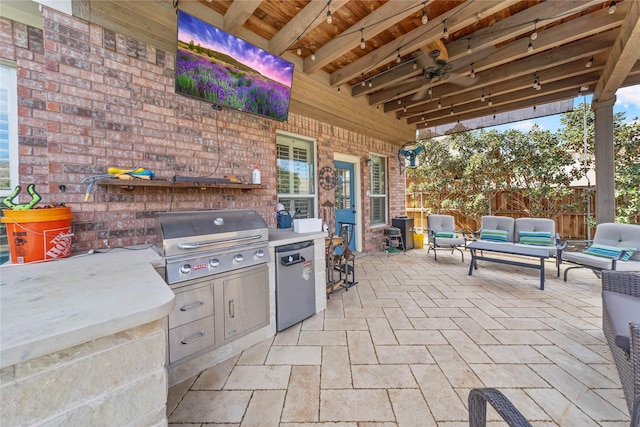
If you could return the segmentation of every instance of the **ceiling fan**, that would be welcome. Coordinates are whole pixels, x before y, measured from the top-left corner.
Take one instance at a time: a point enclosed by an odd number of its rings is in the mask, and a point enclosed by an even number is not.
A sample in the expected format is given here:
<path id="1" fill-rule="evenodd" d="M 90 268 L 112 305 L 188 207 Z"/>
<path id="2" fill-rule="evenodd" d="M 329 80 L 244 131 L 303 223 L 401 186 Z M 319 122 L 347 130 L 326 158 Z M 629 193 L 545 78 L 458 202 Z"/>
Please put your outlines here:
<path id="1" fill-rule="evenodd" d="M 417 93 L 412 96 L 411 100 L 419 100 L 424 98 L 431 84 L 441 80 L 445 80 L 453 84 L 464 87 L 468 87 L 473 84 L 473 80 L 469 77 L 451 73 L 452 67 L 446 60 L 437 58 L 440 56 L 440 50 L 435 49 L 427 53 L 421 53 L 417 55 L 415 59 L 417 63 L 423 70 L 421 78 L 424 78 L 426 82 Z"/>

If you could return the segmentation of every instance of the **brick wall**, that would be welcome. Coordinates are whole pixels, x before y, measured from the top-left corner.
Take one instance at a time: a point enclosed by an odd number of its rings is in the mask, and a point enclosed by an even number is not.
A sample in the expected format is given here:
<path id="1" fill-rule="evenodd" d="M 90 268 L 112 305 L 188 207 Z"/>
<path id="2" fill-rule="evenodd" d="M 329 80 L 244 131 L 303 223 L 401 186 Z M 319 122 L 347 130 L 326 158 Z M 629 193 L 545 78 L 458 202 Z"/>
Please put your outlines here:
<path id="1" fill-rule="evenodd" d="M 366 158 L 372 152 L 389 156 L 390 216 L 404 214 L 404 177 L 400 176 L 396 159 L 397 146 L 290 112 L 288 124 L 226 109 L 214 111 L 210 104 L 174 94 L 174 54 L 56 11 L 43 8 L 43 31 L 1 17 L 2 37 L 1 57 L 18 63 L 20 185 L 34 184 L 43 197 L 42 203 L 66 203 L 73 211 L 73 252 L 153 242 L 154 212 L 170 210 L 229 209 L 255 208 L 271 227 L 275 227 L 276 180 L 275 135 L 280 130 L 318 139 L 318 169 L 333 165 L 333 151 Z M 233 173 L 248 182 L 255 164 L 261 169 L 262 189 L 248 191 L 235 189 L 181 189 L 138 187 L 131 191 L 118 187 L 94 186 L 86 203 L 87 178 L 106 173 L 108 166 L 131 168 L 138 166 L 150 169 L 161 179 L 170 179 L 175 175 L 224 177 Z M 365 196 L 363 216 L 365 251 L 376 249 L 371 241 L 368 217 L 368 200 Z M 369 186 L 368 168 L 362 164 L 362 195 Z M 333 199 L 333 194 L 320 189 L 319 200 Z"/>

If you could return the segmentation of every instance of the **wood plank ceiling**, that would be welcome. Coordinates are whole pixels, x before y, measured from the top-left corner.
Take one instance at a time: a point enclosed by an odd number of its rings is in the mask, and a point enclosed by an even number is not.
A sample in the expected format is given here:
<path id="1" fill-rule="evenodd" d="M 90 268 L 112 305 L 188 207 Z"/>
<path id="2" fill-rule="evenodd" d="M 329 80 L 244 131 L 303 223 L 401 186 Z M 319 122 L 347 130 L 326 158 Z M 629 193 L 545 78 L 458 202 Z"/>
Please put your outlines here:
<path id="1" fill-rule="evenodd" d="M 269 50 L 279 56 L 296 55 L 302 59 L 302 71 L 307 74 L 326 73 L 331 88 L 348 87 L 352 98 L 365 97 L 369 103 L 416 129 L 423 129 L 573 98 L 581 94 L 593 94 L 593 100 L 606 101 L 612 98 L 618 88 L 640 83 L 640 1 L 564 0 L 370 0 L 197 0 L 224 17 L 224 28 L 231 32 L 240 27 L 268 41 Z M 433 61 L 430 51 L 440 50 L 439 62 Z"/>

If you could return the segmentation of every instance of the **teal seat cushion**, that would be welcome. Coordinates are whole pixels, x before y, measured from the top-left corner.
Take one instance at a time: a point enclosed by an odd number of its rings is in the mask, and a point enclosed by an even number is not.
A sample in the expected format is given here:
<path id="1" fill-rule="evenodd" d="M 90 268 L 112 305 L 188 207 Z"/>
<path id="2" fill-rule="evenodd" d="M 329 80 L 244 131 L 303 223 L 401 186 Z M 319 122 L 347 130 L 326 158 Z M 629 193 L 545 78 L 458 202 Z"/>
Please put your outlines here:
<path id="1" fill-rule="evenodd" d="M 435 235 L 435 237 L 446 238 L 452 238 L 459 237 L 453 232 L 437 232 Z"/>
<path id="2" fill-rule="evenodd" d="M 488 241 L 501 242 L 508 242 L 508 231 L 504 230 L 481 229 L 480 240 Z"/>
<path id="3" fill-rule="evenodd" d="M 590 255 L 611 259 L 615 259 L 619 257 L 624 250 L 625 252 L 620 260 L 627 261 L 638 250 L 635 248 L 628 248 L 614 247 L 598 244 L 593 244 L 587 249 L 583 253 Z"/>
<path id="4" fill-rule="evenodd" d="M 550 232 L 543 232 L 523 231 L 519 231 L 519 243 L 524 244 L 542 246 L 552 246 L 552 237 Z"/>

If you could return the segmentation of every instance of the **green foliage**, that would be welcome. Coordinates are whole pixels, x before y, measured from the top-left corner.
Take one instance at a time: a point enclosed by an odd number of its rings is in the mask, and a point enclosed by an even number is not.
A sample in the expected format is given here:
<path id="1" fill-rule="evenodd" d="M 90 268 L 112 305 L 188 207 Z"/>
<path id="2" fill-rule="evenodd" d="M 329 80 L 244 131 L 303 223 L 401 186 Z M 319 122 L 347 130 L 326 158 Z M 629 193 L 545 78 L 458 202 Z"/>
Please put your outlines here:
<path id="1" fill-rule="evenodd" d="M 569 184 L 585 174 L 584 147 L 586 141 L 586 169 L 594 169 L 594 114 L 584 103 L 573 111 L 562 115 L 560 132 L 552 133 L 535 126 L 528 133 L 512 129 L 504 132 L 482 130 L 466 132 L 420 142 L 425 148 L 424 159 L 417 168 L 408 170 L 406 176 L 416 178 L 416 183 L 410 185 L 409 192 L 423 192 L 423 202 L 436 212 L 454 211 L 477 221 L 484 215 L 495 213 L 505 206 L 497 206 L 492 210 L 491 202 L 498 193 L 507 194 L 510 208 L 525 211 L 529 216 L 554 218 L 569 210 L 584 208 L 591 193 L 586 190 L 584 200 L 575 200 Z M 614 117 L 615 170 L 617 222 L 640 223 L 640 122 L 624 123 L 624 113 L 616 113 Z"/>
<path id="2" fill-rule="evenodd" d="M 464 215 L 477 221 L 481 216 L 494 213 L 491 202 L 499 192 L 518 196 L 509 199 L 512 208 L 526 211 L 530 216 L 554 218 L 572 206 L 564 200 L 572 194 L 569 185 L 579 172 L 573 165 L 574 161 L 566 146 L 551 133 L 536 126 L 529 132 L 510 130 L 502 133 L 494 130 L 465 132 L 440 139 L 423 141 L 426 151 L 426 161 L 408 174 L 419 180 L 414 191 L 426 192 L 426 201 L 435 211 L 456 210 Z M 497 206 L 497 211 L 505 206 Z"/>
<path id="3" fill-rule="evenodd" d="M 640 223 L 640 124 L 637 120 L 632 123 L 625 123 L 625 113 L 614 113 L 613 127 L 614 131 L 616 222 L 627 223 Z M 563 114 L 561 121 L 563 128 L 559 131 L 560 138 L 566 141 L 572 149 L 584 156 L 584 129 L 586 123 L 587 169 L 595 169 L 595 122 L 593 110 L 583 103 L 578 106 L 574 111 Z"/>

